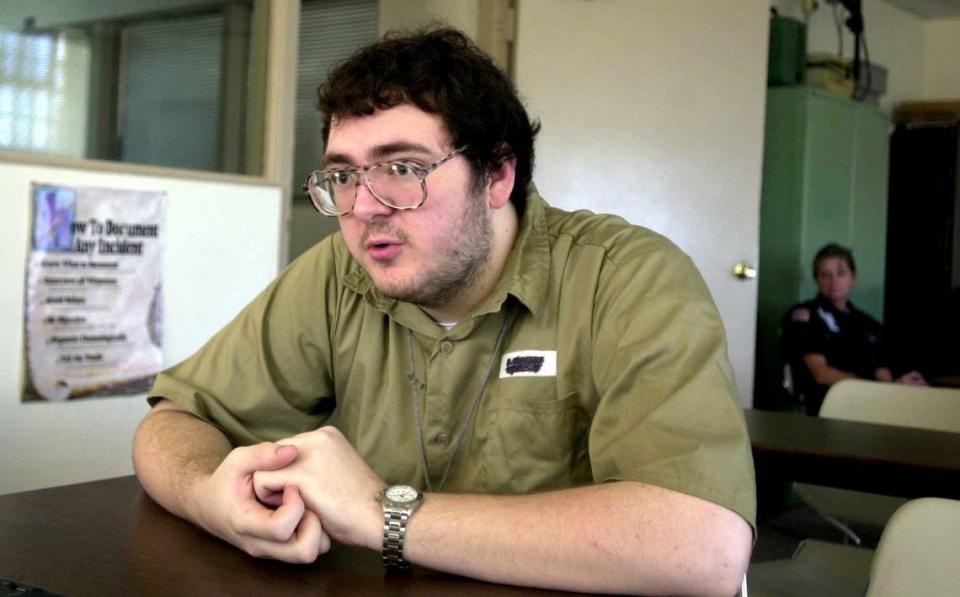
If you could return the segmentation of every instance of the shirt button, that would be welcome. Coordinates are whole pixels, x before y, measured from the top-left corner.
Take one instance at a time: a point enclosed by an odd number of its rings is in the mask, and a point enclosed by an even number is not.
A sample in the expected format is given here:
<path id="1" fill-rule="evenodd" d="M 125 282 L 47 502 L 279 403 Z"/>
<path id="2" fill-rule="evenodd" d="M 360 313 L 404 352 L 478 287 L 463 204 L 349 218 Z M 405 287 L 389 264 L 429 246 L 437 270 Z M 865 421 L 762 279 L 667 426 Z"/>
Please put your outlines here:
<path id="1" fill-rule="evenodd" d="M 450 442 L 450 438 L 449 434 L 445 432 L 441 432 L 435 437 L 435 442 L 442 447 L 446 447 Z"/>
<path id="2" fill-rule="evenodd" d="M 441 342 L 440 349 L 443 354 L 449 354 L 453 352 L 454 346 L 453 342 L 449 341 L 450 340 L 446 340 Z"/>

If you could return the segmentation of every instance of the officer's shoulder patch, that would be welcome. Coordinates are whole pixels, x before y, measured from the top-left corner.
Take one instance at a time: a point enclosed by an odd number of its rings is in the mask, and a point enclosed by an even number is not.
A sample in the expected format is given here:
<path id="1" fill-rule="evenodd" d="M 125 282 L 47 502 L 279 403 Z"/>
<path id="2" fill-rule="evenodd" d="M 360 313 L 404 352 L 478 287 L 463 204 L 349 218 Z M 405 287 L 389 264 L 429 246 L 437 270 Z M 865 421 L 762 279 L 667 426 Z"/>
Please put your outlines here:
<path id="1" fill-rule="evenodd" d="M 795 322 L 808 322 L 811 316 L 810 311 L 806 308 L 801 307 L 793 310 L 791 314 L 791 320 Z"/>

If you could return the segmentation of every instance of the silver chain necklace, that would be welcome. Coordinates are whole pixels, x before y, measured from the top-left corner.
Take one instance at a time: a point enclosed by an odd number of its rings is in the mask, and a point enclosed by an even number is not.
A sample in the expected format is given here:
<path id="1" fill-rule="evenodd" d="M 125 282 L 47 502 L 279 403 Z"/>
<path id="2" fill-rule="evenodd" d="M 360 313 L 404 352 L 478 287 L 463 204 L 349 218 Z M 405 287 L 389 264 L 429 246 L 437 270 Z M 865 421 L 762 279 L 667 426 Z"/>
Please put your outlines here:
<path id="1" fill-rule="evenodd" d="M 499 353 L 507 332 L 512 323 L 517 310 L 514 309 L 503 319 L 496 342 L 481 384 L 466 413 L 459 427 L 456 444 L 443 473 L 440 483 L 437 487 L 437 491 L 441 491 L 445 485 L 452 467 L 464 443 L 468 425 L 481 399 L 497 361 L 497 357 Z M 425 487 L 428 492 L 433 491 L 429 473 L 424 436 L 424 432 L 419 411 L 419 393 L 426 386 L 416 377 L 413 352 L 413 332 L 408 327 L 407 332 L 409 365 L 408 380 L 413 389 L 413 412 L 416 425 L 421 464 L 424 476 Z"/>

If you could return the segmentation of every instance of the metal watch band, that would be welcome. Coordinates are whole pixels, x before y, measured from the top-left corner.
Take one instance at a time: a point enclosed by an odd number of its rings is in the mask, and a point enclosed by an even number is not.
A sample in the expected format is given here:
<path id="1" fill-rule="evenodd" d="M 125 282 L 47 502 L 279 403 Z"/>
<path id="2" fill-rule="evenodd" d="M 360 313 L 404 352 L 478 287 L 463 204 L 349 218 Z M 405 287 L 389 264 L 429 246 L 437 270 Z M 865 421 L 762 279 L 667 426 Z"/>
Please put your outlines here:
<path id="1" fill-rule="evenodd" d="M 410 514 L 409 510 L 392 510 L 384 508 L 384 534 L 382 554 L 383 563 L 388 569 L 405 570 L 409 568 L 408 562 L 403 559 L 403 550 L 407 523 Z"/>

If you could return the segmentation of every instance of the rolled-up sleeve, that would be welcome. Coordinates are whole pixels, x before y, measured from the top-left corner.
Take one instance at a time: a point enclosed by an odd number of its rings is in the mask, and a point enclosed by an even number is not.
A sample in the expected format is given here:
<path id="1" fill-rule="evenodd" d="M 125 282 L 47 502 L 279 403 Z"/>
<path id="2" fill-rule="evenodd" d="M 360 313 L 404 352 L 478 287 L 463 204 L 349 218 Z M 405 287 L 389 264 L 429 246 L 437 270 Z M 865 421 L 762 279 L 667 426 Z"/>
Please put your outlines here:
<path id="1" fill-rule="evenodd" d="M 337 292 L 335 267 L 331 247 L 317 246 L 293 263 L 226 326 L 193 355 L 159 375 L 148 397 L 152 404 L 162 397 L 218 427 L 235 446 L 278 439 L 316 428 L 327 420 L 335 405 L 329 330 L 335 323 Z"/>
<path id="2" fill-rule="evenodd" d="M 593 375 L 599 399 L 589 434 L 589 453 L 595 481 L 634 480 L 657 485 L 720 504 L 738 513 L 755 528 L 755 481 L 750 443 L 727 355 L 724 327 L 704 282 L 690 259 L 661 237 L 651 236 L 630 245 L 630 250 L 609 256 L 602 272 L 595 303 L 593 327 L 594 338 Z"/>

